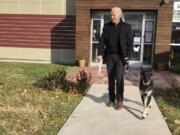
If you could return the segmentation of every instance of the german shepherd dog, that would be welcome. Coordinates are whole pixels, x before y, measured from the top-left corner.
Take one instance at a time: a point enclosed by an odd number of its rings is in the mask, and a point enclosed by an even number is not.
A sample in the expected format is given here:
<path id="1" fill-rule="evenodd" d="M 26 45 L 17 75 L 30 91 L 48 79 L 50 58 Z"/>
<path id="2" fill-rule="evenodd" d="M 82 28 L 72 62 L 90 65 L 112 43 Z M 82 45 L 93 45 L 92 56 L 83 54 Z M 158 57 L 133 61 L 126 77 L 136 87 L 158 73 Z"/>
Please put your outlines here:
<path id="1" fill-rule="evenodd" d="M 152 72 L 152 68 L 145 68 L 141 67 L 141 72 L 140 79 L 139 88 L 140 92 L 143 105 L 144 106 L 144 110 L 142 114 L 142 118 L 145 119 L 147 117 L 149 108 L 151 108 L 151 101 L 153 89 L 153 85 Z"/>

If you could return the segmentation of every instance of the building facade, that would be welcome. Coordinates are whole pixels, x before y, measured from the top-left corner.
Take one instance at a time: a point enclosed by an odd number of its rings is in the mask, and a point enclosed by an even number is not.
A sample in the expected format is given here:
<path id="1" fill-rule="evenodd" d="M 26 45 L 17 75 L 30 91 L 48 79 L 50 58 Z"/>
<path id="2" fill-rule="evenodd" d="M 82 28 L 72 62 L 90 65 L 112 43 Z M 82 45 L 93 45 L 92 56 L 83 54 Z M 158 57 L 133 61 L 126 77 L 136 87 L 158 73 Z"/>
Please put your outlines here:
<path id="1" fill-rule="evenodd" d="M 11 61 L 41 62 L 52 63 L 72 63 L 75 59 L 74 55 L 75 43 L 75 0 L 0 0 L 0 60 Z"/>
<path id="2" fill-rule="evenodd" d="M 133 49 L 131 53 L 130 60 L 131 66 L 139 67 L 141 65 L 148 65 L 146 66 L 154 65 L 159 61 L 164 61 L 168 65 L 170 49 L 172 45 L 179 42 L 178 36 L 177 29 L 174 30 L 175 25 L 179 27 L 179 23 L 176 22 L 179 15 L 179 11 L 173 12 L 174 3 L 179 1 L 167 0 L 100 0 L 27 0 L 0 0 L 0 60 L 14 60 L 40 62 L 61 63 L 72 63 L 76 60 L 83 58 L 85 58 L 88 66 L 97 66 L 98 63 L 96 59 L 97 53 L 97 47 L 100 35 L 101 35 L 104 23 L 110 21 L 110 11 L 112 7 L 118 6 L 122 8 L 123 12 L 123 20 L 131 25 L 133 30 Z M 173 13 L 177 14 L 175 22 L 174 20 Z M 179 9 L 177 5 L 177 10 Z"/>
<path id="3" fill-rule="evenodd" d="M 93 0 L 87 1 L 81 0 L 77 0 L 76 3 L 76 57 L 79 58 L 83 56 L 89 61 L 89 65 L 96 65 L 97 62 L 95 58 L 97 51 L 98 39 L 102 30 L 104 23 L 110 20 L 110 9 L 115 6 L 121 7 L 123 11 L 123 20 L 127 22 L 132 25 L 134 39 L 133 50 L 130 57 L 130 64 L 133 66 L 148 65 L 152 65 L 156 63 L 156 61 L 164 61 L 168 64 L 169 55 L 171 40 L 172 18 L 173 8 L 173 0 L 168 0 L 167 4 L 163 4 L 161 0 L 118 0 Z"/>

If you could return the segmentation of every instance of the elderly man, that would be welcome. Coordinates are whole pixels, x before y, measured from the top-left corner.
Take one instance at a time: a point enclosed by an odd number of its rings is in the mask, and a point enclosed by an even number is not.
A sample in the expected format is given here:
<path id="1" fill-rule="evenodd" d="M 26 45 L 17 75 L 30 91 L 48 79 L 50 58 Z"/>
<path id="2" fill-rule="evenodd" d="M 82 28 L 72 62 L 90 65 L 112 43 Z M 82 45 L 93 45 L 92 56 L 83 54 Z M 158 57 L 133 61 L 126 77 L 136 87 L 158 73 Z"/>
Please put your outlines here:
<path id="1" fill-rule="evenodd" d="M 115 106 L 116 109 L 119 110 L 123 107 L 123 102 L 124 84 L 124 80 L 123 76 L 124 72 L 124 67 L 128 59 L 131 48 L 133 44 L 133 39 L 131 27 L 130 25 L 126 23 L 121 20 L 122 14 L 122 9 L 118 7 L 114 7 L 111 11 L 111 21 L 108 23 L 104 25 L 103 32 L 100 39 L 98 47 L 98 54 L 97 58 L 98 60 L 102 60 L 103 58 L 103 62 L 106 63 L 108 76 L 108 83 L 109 97 L 109 101 L 105 104 L 109 107 Z M 115 101 L 117 101 L 116 103 L 115 105 Z M 116 86 L 115 84 L 116 81 Z"/>

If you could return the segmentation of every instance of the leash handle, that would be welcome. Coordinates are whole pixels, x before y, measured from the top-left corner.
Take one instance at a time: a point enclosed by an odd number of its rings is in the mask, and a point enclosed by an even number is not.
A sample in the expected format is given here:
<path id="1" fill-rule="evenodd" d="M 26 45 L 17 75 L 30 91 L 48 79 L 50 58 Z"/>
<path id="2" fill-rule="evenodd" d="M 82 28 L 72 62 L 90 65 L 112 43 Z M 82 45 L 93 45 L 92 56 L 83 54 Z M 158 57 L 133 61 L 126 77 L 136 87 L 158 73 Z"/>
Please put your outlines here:
<path id="1" fill-rule="evenodd" d="M 102 68 L 102 64 L 103 60 L 101 58 L 99 61 L 99 65 L 98 69 L 99 73 L 101 72 Z"/>
<path id="2" fill-rule="evenodd" d="M 129 60 L 126 60 L 125 63 L 125 67 L 124 65 L 125 72 L 127 72 L 129 68 Z"/>

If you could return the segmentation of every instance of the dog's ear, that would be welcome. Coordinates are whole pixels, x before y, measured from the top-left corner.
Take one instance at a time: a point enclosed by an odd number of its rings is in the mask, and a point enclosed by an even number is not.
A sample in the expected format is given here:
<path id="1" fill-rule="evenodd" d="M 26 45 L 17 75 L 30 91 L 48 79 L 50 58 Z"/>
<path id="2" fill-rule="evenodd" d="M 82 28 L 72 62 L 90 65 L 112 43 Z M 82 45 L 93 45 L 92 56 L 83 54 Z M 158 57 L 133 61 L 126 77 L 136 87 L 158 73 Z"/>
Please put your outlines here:
<path id="1" fill-rule="evenodd" d="M 143 66 L 141 64 L 141 72 L 144 72 L 145 70 Z"/>
<path id="2" fill-rule="evenodd" d="M 151 73 L 150 74 L 152 77 L 153 73 L 153 67 L 151 65 L 150 70 Z"/>
<path id="3" fill-rule="evenodd" d="M 153 69 L 151 65 L 149 68 L 152 73 L 152 71 Z"/>
<path id="4" fill-rule="evenodd" d="M 152 72 L 152 66 L 148 67 L 147 66 L 145 71 L 150 72 Z"/>

